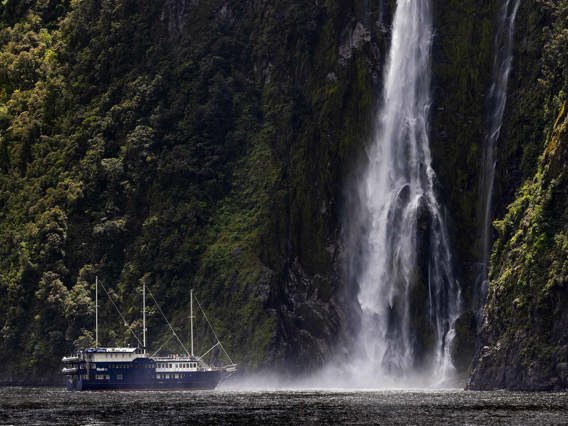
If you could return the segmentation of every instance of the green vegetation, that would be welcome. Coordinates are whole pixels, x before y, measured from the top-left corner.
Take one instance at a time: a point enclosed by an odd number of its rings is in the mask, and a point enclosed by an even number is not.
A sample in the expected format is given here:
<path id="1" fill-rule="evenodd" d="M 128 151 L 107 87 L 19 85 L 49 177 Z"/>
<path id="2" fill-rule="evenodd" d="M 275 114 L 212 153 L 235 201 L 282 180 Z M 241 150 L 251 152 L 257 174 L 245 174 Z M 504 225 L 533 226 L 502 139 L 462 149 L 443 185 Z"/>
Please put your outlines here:
<path id="1" fill-rule="evenodd" d="M 541 17 L 547 25 L 538 34 L 544 45 L 540 60 L 541 68 L 538 84 L 533 90 L 545 99 L 542 117 L 547 124 L 544 132 L 545 144 L 539 147 L 541 154 L 538 158 L 536 170 L 518 190 L 504 217 L 494 222 L 499 235 L 492 254 L 491 285 L 486 310 L 486 325 L 481 335 L 483 348 L 470 384 L 473 388 L 554 389 L 566 389 L 568 383 L 560 366 L 568 361 L 568 335 L 566 331 L 568 319 L 565 307 L 568 300 L 568 141 L 568 58 L 566 54 L 568 11 L 568 2 L 543 2 L 539 4 Z"/>
<path id="2" fill-rule="evenodd" d="M 301 364 L 314 358 L 306 351 L 300 360 L 298 343 L 289 338 L 299 327 L 331 344 L 338 328 L 321 332 L 321 324 L 292 316 L 308 302 L 327 306 L 336 293 L 335 257 L 328 248 L 337 240 L 338 213 L 344 168 L 364 137 L 374 101 L 372 73 L 377 69 L 368 41 L 353 49 L 351 59 L 339 63 L 339 46 L 349 35 L 356 15 L 377 14 L 374 10 L 329 1 L 302 7 L 290 1 L 254 6 L 240 2 L 165 0 L 2 1 L 0 9 L 0 313 L 0 381 L 55 380 L 60 357 L 77 346 L 92 344 L 94 279 L 96 274 L 128 319 L 123 328 L 107 298 L 101 297 L 102 344 L 136 344 L 130 331 L 140 333 L 140 283 L 143 279 L 179 328 L 186 324 L 189 289 L 193 287 L 229 350 L 245 369 L 273 365 L 293 356 Z M 153 309 L 149 321 L 151 346 L 157 347 L 168 339 L 166 327 Z M 301 273 L 309 284 L 303 297 L 288 298 L 290 275 Z M 383 43 L 382 33 L 373 35 L 374 43 Z"/>

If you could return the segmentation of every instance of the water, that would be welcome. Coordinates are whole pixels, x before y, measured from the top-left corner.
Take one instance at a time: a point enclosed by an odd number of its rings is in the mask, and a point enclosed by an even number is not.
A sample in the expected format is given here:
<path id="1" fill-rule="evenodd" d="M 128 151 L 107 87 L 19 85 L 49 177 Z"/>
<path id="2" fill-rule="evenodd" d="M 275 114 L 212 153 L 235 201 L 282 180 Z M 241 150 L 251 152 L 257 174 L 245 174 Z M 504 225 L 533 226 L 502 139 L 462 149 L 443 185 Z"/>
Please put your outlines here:
<path id="1" fill-rule="evenodd" d="M 491 240 L 492 206 L 492 201 L 496 162 L 495 157 L 495 152 L 500 135 L 507 98 L 507 87 L 513 59 L 514 25 L 517 12 L 520 4 L 520 0 L 504 0 L 500 10 L 498 23 L 494 43 L 494 59 L 492 75 L 492 83 L 487 96 L 487 127 L 482 146 L 482 163 L 480 187 L 480 202 L 479 207 L 482 224 L 481 248 L 482 252 L 481 291 L 475 298 L 476 307 L 479 311 L 484 301 L 487 287 L 489 256 Z"/>
<path id="2" fill-rule="evenodd" d="M 227 390 L 195 392 L 93 392 L 71 393 L 58 388 L 0 388 L 0 424 L 24 424 L 28 425 L 75 424 L 91 425 L 122 424 L 152 425 L 157 424 L 378 424 L 386 425 L 451 424 L 469 425 L 484 424 L 550 425 L 568 423 L 568 393 L 533 393 L 442 391 L 385 391 L 273 390 Z"/>
<path id="3" fill-rule="evenodd" d="M 396 386 L 401 383 L 428 385 L 449 380 L 453 372 L 449 354 L 449 344 L 453 336 L 453 323 L 460 310 L 458 286 L 454 277 L 445 221 L 435 193 L 436 177 L 433 169 L 429 145 L 428 126 L 430 104 L 431 48 L 433 31 L 430 0 L 398 0 L 392 27 L 392 40 L 386 68 L 375 139 L 368 154 L 369 165 L 358 185 L 359 202 L 348 216 L 348 247 L 351 253 L 348 267 L 359 288 L 358 299 L 361 310 L 361 328 L 351 372 L 354 382 L 365 386 L 389 383 Z"/>

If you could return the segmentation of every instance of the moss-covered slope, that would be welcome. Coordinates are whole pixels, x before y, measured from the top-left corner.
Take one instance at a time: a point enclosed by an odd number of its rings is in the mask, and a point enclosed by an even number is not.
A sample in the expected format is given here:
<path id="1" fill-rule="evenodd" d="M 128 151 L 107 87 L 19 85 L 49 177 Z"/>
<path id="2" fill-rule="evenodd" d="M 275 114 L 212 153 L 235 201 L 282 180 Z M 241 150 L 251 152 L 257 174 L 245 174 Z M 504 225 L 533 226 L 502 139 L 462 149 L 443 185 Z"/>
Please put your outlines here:
<path id="1" fill-rule="evenodd" d="M 127 318 L 123 327 L 106 296 L 101 302 L 102 344 L 136 344 L 130 332 L 140 333 L 140 281 L 144 280 L 179 330 L 186 324 L 189 287 L 205 306 L 227 348 L 245 369 L 283 364 L 298 370 L 320 362 L 337 339 L 341 314 L 333 301 L 339 292 L 336 269 L 338 216 L 343 175 L 368 130 L 386 34 L 373 24 L 390 10 L 387 4 L 370 7 L 366 2 L 247 2 L 164 0 L 7 1 L 1 2 L 0 41 L 0 339 L 0 382 L 51 380 L 57 377 L 59 358 L 77 345 L 92 344 L 94 279 L 97 274 Z M 159 347 L 170 335 L 153 307 L 149 320 L 151 347 Z M 180 348 L 168 343 L 164 348 L 178 352 Z M 199 335 L 199 341 L 206 347 L 206 335 Z"/>
<path id="2" fill-rule="evenodd" d="M 545 130 L 537 168 L 533 176 L 526 180 L 518 191 L 504 218 L 495 222 L 499 235 L 492 254 L 490 291 L 481 336 L 480 350 L 469 385 L 470 389 L 489 389 L 494 388 L 555 390 L 568 388 L 568 312 L 566 308 L 568 297 L 568 115 L 567 107 L 568 77 L 567 41 L 568 1 L 540 2 L 537 6 L 545 24 L 535 36 L 542 37 L 544 45 L 539 62 L 541 70 L 532 90 L 536 98 L 543 100 L 543 121 L 549 123 Z M 537 149 L 534 144 L 524 143 L 525 153 Z M 513 111 L 523 110 L 517 106 Z M 530 103 L 523 106 L 530 108 Z"/>
<path id="3" fill-rule="evenodd" d="M 492 260 L 491 289 L 486 308 L 486 316 L 482 334 L 482 347 L 479 359 L 471 379 L 470 388 L 540 389 L 545 390 L 568 388 L 568 313 L 565 308 L 568 301 L 568 118 L 566 102 L 562 107 L 541 159 L 539 168 L 534 178 L 523 185 L 504 219 L 496 222 L 500 237 L 495 246 Z"/>

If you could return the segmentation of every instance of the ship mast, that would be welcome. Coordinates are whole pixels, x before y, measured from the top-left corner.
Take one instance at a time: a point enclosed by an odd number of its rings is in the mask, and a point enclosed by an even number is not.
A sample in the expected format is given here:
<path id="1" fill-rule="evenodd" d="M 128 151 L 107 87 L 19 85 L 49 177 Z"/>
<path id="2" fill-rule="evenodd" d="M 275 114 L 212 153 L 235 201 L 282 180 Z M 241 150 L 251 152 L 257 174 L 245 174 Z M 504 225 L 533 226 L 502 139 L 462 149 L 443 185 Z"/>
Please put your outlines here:
<path id="1" fill-rule="evenodd" d="M 96 276 L 95 295 L 95 348 L 99 347 L 98 346 L 99 339 L 98 338 L 98 276 Z"/>
<path id="2" fill-rule="evenodd" d="M 193 332 L 193 289 L 191 289 L 190 292 L 190 342 L 191 356 L 195 355 L 194 354 Z"/>
<path id="3" fill-rule="evenodd" d="M 143 307 L 142 311 L 143 315 L 143 353 L 146 354 L 146 294 L 145 296 L 146 292 L 145 280 L 143 283 Z"/>

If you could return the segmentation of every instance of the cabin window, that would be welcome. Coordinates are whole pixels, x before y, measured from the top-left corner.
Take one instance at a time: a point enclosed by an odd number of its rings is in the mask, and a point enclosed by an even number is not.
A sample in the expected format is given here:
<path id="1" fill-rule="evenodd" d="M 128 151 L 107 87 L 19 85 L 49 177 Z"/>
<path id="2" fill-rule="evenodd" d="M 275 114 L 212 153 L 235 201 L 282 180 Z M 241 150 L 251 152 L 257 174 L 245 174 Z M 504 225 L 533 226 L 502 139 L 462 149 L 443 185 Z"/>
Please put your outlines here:
<path id="1" fill-rule="evenodd" d="M 177 379 L 179 379 L 179 374 L 176 373 L 174 378 Z"/>
<path id="2" fill-rule="evenodd" d="M 123 380 L 123 374 L 117 374 L 116 379 L 119 380 Z"/>

